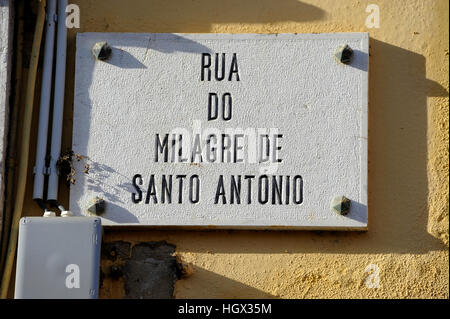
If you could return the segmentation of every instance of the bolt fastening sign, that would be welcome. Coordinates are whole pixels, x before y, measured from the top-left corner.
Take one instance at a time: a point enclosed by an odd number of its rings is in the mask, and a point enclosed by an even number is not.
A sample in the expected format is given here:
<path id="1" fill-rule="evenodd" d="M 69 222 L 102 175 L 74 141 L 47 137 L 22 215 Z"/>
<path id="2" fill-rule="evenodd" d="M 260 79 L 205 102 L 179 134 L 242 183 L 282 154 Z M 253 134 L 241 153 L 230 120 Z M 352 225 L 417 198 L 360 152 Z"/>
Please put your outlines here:
<path id="1" fill-rule="evenodd" d="M 75 215 L 99 215 L 103 225 L 178 226 L 232 228 L 365 230 L 368 217 L 367 196 L 368 80 L 368 33 L 308 34 L 161 34 L 97 33 L 79 33 L 77 37 L 73 136 L 74 168 L 70 196 L 70 208 Z"/>

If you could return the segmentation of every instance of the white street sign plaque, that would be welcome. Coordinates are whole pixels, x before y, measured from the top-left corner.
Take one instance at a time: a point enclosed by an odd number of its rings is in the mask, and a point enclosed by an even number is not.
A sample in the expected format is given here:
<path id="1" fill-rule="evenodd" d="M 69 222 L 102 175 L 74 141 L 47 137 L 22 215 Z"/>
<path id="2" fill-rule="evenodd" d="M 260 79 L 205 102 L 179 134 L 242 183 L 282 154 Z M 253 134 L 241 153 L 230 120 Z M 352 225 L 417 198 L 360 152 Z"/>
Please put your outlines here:
<path id="1" fill-rule="evenodd" d="M 82 156 L 81 161 L 74 160 L 75 174 L 70 194 L 70 209 L 77 215 L 100 214 L 104 225 L 191 226 L 208 226 L 221 228 L 312 229 L 366 230 L 368 218 L 367 193 L 368 33 L 259 35 L 255 34 L 170 34 L 82 33 L 77 36 L 73 138 L 73 152 Z M 106 42 L 111 50 L 102 52 L 101 60 L 94 57 L 92 49 L 98 42 Z M 95 197 L 105 205 L 92 209 Z"/>

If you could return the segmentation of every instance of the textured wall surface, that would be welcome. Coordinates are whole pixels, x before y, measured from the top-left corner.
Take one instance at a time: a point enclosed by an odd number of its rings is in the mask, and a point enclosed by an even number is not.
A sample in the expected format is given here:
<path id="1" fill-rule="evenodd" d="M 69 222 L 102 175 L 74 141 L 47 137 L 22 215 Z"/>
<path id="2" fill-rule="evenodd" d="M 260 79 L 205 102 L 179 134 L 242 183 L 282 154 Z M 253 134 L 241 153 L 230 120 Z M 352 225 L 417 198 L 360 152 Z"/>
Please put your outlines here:
<path id="1" fill-rule="evenodd" d="M 163 241 L 176 246 L 174 254 L 189 268 L 187 277 L 177 281 L 174 294 L 176 298 L 193 297 L 344 298 L 378 298 L 449 297 L 448 193 L 448 0 L 386 0 L 382 1 L 336 0 L 239 0 L 221 1 L 217 0 L 169 1 L 158 0 L 112 1 L 72 1 L 80 6 L 82 28 L 69 31 L 66 107 L 63 148 L 70 148 L 71 142 L 76 32 L 145 32 L 296 33 L 333 32 L 370 32 L 369 125 L 369 231 L 362 233 L 243 231 L 148 231 L 109 230 L 105 231 L 105 241 L 125 241 L 135 245 L 141 242 Z M 103 280 L 102 297 L 126 296 L 124 280 Z M 380 11 L 380 28 L 369 29 L 365 26 L 366 6 L 371 3 L 379 4 Z M 368 275 L 366 268 L 370 263 L 378 266 L 381 288 L 367 288 L 365 282 Z M 29 186 L 24 214 L 36 215 L 41 213 L 32 202 Z M 68 187 L 61 185 L 61 200 L 68 205 Z"/>
<path id="2" fill-rule="evenodd" d="M 138 299 L 151 298 L 172 298 L 176 281 L 181 277 L 181 265 L 174 256 L 175 250 L 175 246 L 164 241 L 154 242 L 143 242 L 133 246 L 129 242 L 121 241 L 103 243 L 102 252 L 102 258 L 101 281 L 100 288 L 103 296 L 108 295 L 111 297 L 122 297 Z M 118 285 L 122 286 L 124 290 L 115 288 Z"/>

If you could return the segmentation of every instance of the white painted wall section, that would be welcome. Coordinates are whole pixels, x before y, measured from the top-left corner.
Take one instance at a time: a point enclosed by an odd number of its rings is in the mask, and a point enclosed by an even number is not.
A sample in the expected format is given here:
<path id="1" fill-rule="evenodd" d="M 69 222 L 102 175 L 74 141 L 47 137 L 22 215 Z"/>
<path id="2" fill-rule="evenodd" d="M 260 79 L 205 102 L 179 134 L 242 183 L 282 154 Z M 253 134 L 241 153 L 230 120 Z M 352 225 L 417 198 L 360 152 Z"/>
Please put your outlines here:
<path id="1" fill-rule="evenodd" d="M 8 123 L 10 88 L 10 82 L 12 67 L 12 60 L 13 28 L 13 5 L 11 0 L 0 0 L 0 234 L 2 227 L 4 202 L 5 166 L 7 146 Z"/>

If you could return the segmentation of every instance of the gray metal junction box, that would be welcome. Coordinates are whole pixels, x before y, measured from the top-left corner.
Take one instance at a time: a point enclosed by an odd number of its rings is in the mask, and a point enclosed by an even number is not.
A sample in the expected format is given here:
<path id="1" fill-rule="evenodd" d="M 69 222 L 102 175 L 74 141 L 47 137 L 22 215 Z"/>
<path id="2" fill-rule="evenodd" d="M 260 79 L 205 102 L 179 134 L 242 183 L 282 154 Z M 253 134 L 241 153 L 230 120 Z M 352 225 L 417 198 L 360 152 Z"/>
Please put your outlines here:
<path id="1" fill-rule="evenodd" d="M 20 220 L 15 290 L 15 299 L 92 299 L 98 296 L 101 238 L 101 219 L 94 217 L 25 217 Z"/>

